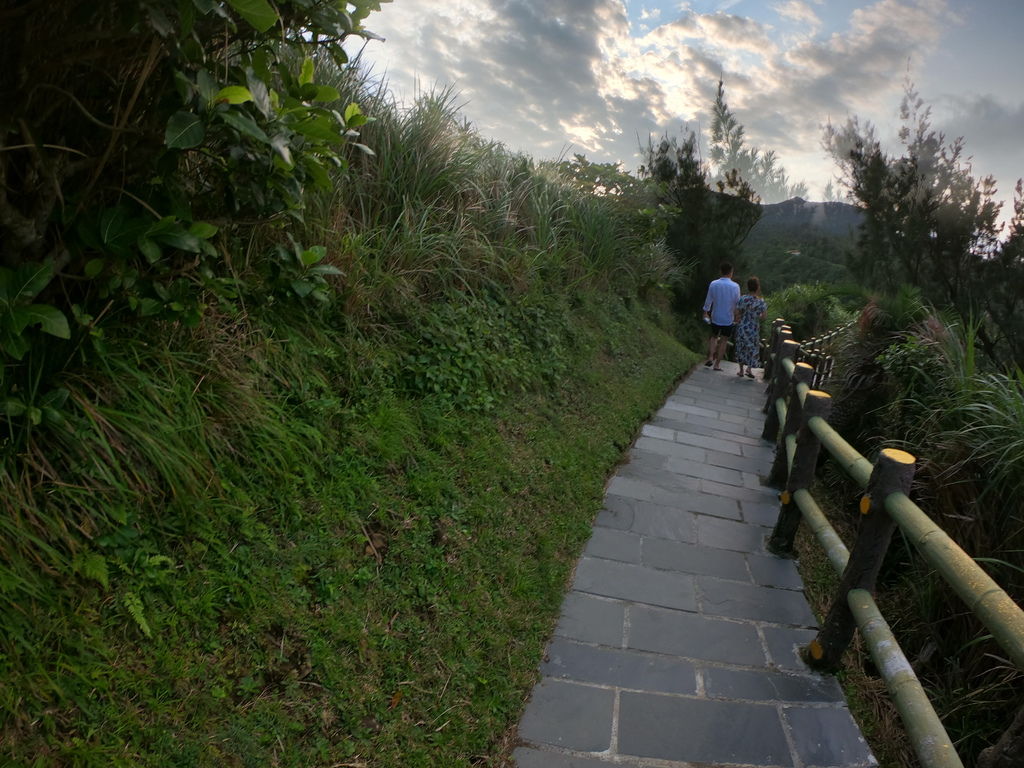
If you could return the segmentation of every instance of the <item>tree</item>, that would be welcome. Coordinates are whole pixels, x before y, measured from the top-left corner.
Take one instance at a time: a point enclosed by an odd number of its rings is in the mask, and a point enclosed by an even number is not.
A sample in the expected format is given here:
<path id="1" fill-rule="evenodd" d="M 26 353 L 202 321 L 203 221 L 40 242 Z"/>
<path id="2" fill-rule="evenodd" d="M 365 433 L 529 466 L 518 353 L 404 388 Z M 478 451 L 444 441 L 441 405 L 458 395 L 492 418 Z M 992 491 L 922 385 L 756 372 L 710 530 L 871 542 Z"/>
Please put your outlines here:
<path id="1" fill-rule="evenodd" d="M 37 426 L 64 390 L 47 388 L 86 341 L 101 346 L 105 326 L 133 324 L 141 318 L 197 326 L 213 299 L 231 303 L 247 290 L 270 290 L 296 300 L 327 301 L 324 276 L 339 271 L 323 260 L 326 248 L 276 245 L 252 260 L 252 280 L 241 282 L 227 255 L 260 224 L 301 221 L 309 190 L 331 190 L 353 147 L 366 117 L 325 79 L 341 72 L 347 59 L 342 43 L 350 36 L 371 37 L 361 22 L 385 0 L 330 2 L 307 0 L 69 0 L 44 3 L 14 0 L 0 10 L 4 44 L 0 49 L 0 309 L 0 413 L 7 417 L 0 431 L 15 422 Z"/>
<path id="2" fill-rule="evenodd" d="M 640 176 L 653 182 L 660 213 L 666 223 L 666 242 L 682 264 L 691 265 L 704 275 L 717 275 L 721 261 L 735 261 L 739 255 L 739 247 L 760 216 L 756 195 L 748 183 L 734 170 L 715 183 L 716 190 L 709 186 L 707 169 L 698 154 L 696 136 L 692 131 L 681 142 L 675 137 L 664 136 L 656 146 L 650 137 L 647 146 L 641 149 L 645 163 L 640 170 Z M 704 287 L 698 280 L 683 294 L 676 295 L 682 305 L 691 304 Z"/>
<path id="3" fill-rule="evenodd" d="M 1009 350 L 1009 358 L 1024 368 L 1024 183 L 1018 179 L 1013 203 L 1014 213 L 1009 225 L 1009 232 L 994 258 L 987 259 L 982 263 L 979 281 L 984 289 L 981 294 L 981 302 L 987 316 L 991 321 L 992 344 Z"/>
<path id="4" fill-rule="evenodd" d="M 731 173 L 735 173 L 749 184 L 761 199 L 769 203 L 808 195 L 808 188 L 805 182 L 791 183 L 774 150 L 763 151 L 757 148 L 745 146 L 745 129 L 738 121 L 725 101 L 723 83 L 720 79 L 715 101 L 713 105 L 710 131 L 709 154 L 714 171 L 714 181 L 723 181 Z"/>
<path id="5" fill-rule="evenodd" d="M 824 202 L 843 202 L 843 198 L 832 179 L 829 179 L 823 191 L 822 198 Z"/>
<path id="6" fill-rule="evenodd" d="M 305 185 L 329 186 L 328 170 L 338 163 L 347 132 L 365 120 L 336 101 L 339 92 L 315 82 L 317 65 L 347 60 L 341 44 L 350 35 L 372 36 L 361 22 L 383 0 L 352 0 L 343 4 L 302 0 L 243 0 L 180 2 L 176 0 L 68 0 L 44 4 L 15 0 L 0 15 L 5 27 L 0 66 L 0 148 L 0 259 L 9 267 L 44 257 L 61 258 L 68 232 L 101 208 L 123 206 L 110 220 L 173 216 L 187 228 L 197 217 L 223 212 L 262 217 L 300 208 Z M 138 233 L 120 233 L 134 251 Z"/>
<path id="7" fill-rule="evenodd" d="M 983 348 L 992 360 L 1000 357 L 995 336 L 1004 337 L 1009 309 L 993 302 L 987 277 L 999 268 L 1007 282 L 1020 268 L 1011 243 L 1000 248 L 997 220 L 1001 204 L 995 201 L 995 182 L 991 176 L 975 179 L 962 137 L 948 143 L 944 134 L 931 129 L 930 111 L 909 82 L 900 107 L 902 154 L 890 156 L 883 150 L 872 125 L 851 117 L 842 127 L 827 126 L 823 143 L 840 167 L 841 181 L 866 214 L 850 264 L 851 271 L 868 286 L 882 291 L 902 282 L 919 287 L 925 300 L 941 307 L 950 307 L 964 317 L 987 316 L 978 334 Z"/>
<path id="8" fill-rule="evenodd" d="M 589 160 L 582 154 L 576 152 L 571 160 L 561 160 L 556 166 L 561 173 L 584 191 L 595 195 L 627 199 L 638 199 L 644 192 L 644 186 L 641 180 L 624 170 L 621 163 L 596 163 Z"/>

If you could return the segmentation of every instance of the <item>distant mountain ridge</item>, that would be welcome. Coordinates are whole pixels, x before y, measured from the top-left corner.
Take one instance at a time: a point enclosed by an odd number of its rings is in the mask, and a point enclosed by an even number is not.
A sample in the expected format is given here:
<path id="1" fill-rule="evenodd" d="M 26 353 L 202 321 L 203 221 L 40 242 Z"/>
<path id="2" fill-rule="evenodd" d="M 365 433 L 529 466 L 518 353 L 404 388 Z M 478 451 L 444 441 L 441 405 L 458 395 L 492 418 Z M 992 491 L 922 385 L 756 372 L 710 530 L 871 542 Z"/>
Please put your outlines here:
<path id="1" fill-rule="evenodd" d="M 795 197 L 779 203 L 761 205 L 762 216 L 749 235 L 747 241 L 764 239 L 775 234 L 789 234 L 796 236 L 807 233 L 843 238 L 847 238 L 855 234 L 863 219 L 862 210 L 850 204 L 839 202 L 810 202 L 799 197 Z"/>
<path id="2" fill-rule="evenodd" d="M 759 274 L 768 292 L 798 282 L 845 282 L 852 279 L 846 267 L 846 254 L 854 245 L 858 229 L 863 220 L 863 211 L 855 206 L 840 202 L 809 202 L 797 196 L 786 201 L 761 206 L 761 217 L 751 230 L 742 247 L 742 260 L 747 272 Z"/>

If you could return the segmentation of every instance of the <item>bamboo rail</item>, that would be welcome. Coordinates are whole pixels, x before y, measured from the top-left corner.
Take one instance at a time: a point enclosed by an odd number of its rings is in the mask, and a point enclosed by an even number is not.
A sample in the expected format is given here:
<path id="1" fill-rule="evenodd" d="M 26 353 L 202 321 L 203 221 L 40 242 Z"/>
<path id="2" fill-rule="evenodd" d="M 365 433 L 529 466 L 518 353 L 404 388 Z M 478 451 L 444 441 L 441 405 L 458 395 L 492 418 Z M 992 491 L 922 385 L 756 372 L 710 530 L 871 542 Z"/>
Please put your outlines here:
<path id="1" fill-rule="evenodd" d="M 845 327 L 801 345 L 781 318 L 774 320 L 764 375 L 769 379 L 764 438 L 777 442 L 776 455 L 769 481 L 780 488 L 780 513 L 767 548 L 779 556 L 792 556 L 794 539 L 801 520 L 806 522 L 842 580 L 819 634 L 804 650 L 804 659 L 814 668 L 835 670 L 856 629 L 861 633 L 903 720 L 914 749 L 924 768 L 964 768 L 928 698 L 872 598 L 875 580 L 894 530 L 900 529 L 930 565 L 947 581 L 1019 668 L 1024 669 L 1024 612 L 997 583 L 908 497 L 917 458 L 901 450 L 883 448 L 873 465 L 827 423 L 832 399 L 818 388 L 829 379 L 833 363 L 827 347 Z M 866 492 L 859 503 L 862 524 L 852 551 L 848 550 L 816 503 L 809 490 L 821 448 Z M 1024 765 L 1024 755 L 1013 754 L 998 766 Z M 1002 741 L 1009 743 L 1013 724 Z"/>

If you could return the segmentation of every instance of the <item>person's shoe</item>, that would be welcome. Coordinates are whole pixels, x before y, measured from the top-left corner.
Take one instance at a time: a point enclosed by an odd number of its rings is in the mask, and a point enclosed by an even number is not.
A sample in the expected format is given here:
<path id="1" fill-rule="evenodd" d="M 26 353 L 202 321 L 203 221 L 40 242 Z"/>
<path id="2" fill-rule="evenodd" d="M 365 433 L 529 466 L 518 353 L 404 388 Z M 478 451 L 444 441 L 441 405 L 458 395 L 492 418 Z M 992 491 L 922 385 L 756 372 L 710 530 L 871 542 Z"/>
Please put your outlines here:
<path id="1" fill-rule="evenodd" d="M 708 360 L 704 362 L 704 366 L 707 367 L 711 367 L 712 365 L 712 360 Z"/>
<path id="2" fill-rule="evenodd" d="M 749 378 L 754 379 L 755 379 L 755 375 L 752 373 L 748 371 L 745 375 Z"/>

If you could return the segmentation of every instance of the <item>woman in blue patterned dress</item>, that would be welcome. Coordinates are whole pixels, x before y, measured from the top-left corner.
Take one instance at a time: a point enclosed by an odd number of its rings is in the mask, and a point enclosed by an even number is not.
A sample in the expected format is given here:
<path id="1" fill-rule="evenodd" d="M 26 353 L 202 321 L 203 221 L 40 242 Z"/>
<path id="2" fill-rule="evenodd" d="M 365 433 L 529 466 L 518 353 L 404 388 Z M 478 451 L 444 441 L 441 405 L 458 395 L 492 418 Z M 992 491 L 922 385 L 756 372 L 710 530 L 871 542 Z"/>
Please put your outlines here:
<path id="1" fill-rule="evenodd" d="M 738 376 L 745 376 L 754 379 L 753 367 L 760 367 L 760 320 L 766 316 L 767 304 L 761 296 L 759 278 L 751 276 L 747 282 L 748 293 L 740 298 L 736 306 L 735 313 L 736 323 L 734 337 L 736 358 L 739 365 Z"/>

